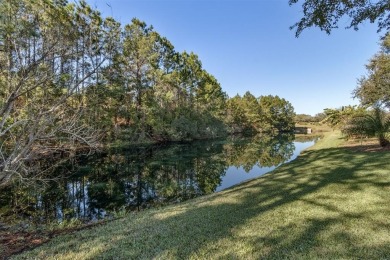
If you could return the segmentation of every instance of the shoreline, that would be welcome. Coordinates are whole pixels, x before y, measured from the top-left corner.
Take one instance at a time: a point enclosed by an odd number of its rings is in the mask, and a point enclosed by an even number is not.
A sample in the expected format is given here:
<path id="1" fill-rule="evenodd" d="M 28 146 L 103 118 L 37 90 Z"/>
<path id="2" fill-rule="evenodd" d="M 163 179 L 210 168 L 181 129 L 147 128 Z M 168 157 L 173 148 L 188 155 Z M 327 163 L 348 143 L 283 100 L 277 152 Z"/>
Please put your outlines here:
<path id="1" fill-rule="evenodd" d="M 225 190 L 178 204 L 128 215 L 123 218 L 89 229 L 59 236 L 39 247 L 14 257 L 20 259 L 35 257 L 68 259 L 83 258 L 180 258 L 216 258 L 220 257 L 253 258 L 355 258 L 383 258 L 390 255 L 390 222 L 386 213 L 389 209 L 388 202 L 390 195 L 388 188 L 390 167 L 387 163 L 390 159 L 390 152 L 369 153 L 351 152 L 340 146 L 343 141 L 336 131 L 328 134 L 294 160 L 262 176 Z"/>

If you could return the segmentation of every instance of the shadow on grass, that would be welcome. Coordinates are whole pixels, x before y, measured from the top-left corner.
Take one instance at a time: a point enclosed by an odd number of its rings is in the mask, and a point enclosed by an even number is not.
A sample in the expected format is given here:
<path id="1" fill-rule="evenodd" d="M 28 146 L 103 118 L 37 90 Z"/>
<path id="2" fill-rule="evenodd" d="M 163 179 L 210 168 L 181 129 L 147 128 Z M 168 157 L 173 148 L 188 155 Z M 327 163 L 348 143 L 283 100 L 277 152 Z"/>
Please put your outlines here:
<path id="1" fill-rule="evenodd" d="M 385 258 L 390 256 L 390 222 L 387 217 L 390 213 L 388 204 L 390 181 L 390 153 L 358 153 L 336 148 L 305 152 L 301 157 L 269 174 L 220 193 L 190 201 L 181 205 L 170 206 L 161 210 L 146 212 L 110 223 L 104 226 L 59 238 L 46 245 L 30 253 L 34 256 L 42 256 L 96 258 L 174 258 L 178 259 L 197 258 L 332 258 Z"/>

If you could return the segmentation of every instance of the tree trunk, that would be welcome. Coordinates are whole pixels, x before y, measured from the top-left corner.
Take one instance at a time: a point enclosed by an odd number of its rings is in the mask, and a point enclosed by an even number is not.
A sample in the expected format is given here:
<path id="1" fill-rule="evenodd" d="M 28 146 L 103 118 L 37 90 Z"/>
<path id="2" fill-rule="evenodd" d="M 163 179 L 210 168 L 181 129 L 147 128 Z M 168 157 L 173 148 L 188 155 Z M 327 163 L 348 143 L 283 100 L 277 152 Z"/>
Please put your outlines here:
<path id="1" fill-rule="evenodd" d="M 380 134 L 378 138 L 379 140 L 380 145 L 381 147 L 385 147 L 390 145 L 390 141 L 386 139 L 384 135 L 382 134 Z"/>

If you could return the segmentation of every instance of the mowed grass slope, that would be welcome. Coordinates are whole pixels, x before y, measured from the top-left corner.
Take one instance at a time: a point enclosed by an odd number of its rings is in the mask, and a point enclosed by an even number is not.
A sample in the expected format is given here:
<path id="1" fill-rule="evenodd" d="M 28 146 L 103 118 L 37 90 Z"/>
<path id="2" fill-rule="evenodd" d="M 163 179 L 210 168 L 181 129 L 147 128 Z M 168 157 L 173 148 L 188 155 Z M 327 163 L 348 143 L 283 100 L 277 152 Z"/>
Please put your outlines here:
<path id="1" fill-rule="evenodd" d="M 390 152 L 361 153 L 337 147 L 341 140 L 336 132 L 330 134 L 295 160 L 260 178 L 247 182 L 225 191 L 196 199 L 177 205 L 169 206 L 159 210 L 149 210 L 136 214 L 90 229 L 58 237 L 40 247 L 15 258 L 93 259 L 103 258 L 142 259 L 162 258 L 167 259 L 213 259 L 217 258 L 266 259 L 290 258 L 301 259 L 327 259 L 344 258 L 381 259 L 390 258 Z"/>

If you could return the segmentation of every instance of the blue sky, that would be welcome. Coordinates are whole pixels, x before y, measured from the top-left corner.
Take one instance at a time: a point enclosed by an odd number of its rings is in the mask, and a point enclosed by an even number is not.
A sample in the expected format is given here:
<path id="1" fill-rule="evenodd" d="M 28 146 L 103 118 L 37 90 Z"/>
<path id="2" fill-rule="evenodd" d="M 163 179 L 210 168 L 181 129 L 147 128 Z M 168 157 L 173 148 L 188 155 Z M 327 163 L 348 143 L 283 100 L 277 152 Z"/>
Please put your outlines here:
<path id="1" fill-rule="evenodd" d="M 131 22 L 132 17 L 136 17 L 154 27 L 156 31 L 171 41 L 177 51 L 193 52 L 198 55 L 205 69 L 216 77 L 230 97 L 250 91 L 254 96 L 267 95 L 277 95 L 291 102 L 297 113 L 315 114 L 323 111 L 324 108 L 337 108 L 344 105 L 357 104 L 358 100 L 353 100 L 351 93 L 356 86 L 357 78 L 365 74 L 365 64 L 378 50 L 379 35 L 375 24 L 363 24 L 359 31 L 345 30 L 347 20 L 340 23 L 340 29 L 334 30 L 330 36 L 316 28 L 307 29 L 296 39 L 294 32 L 288 28 L 301 18 L 301 9 L 299 5 L 289 6 L 287 0 L 88 0 L 89 4 L 101 11 L 104 16 L 112 16 L 124 25 Z"/>

